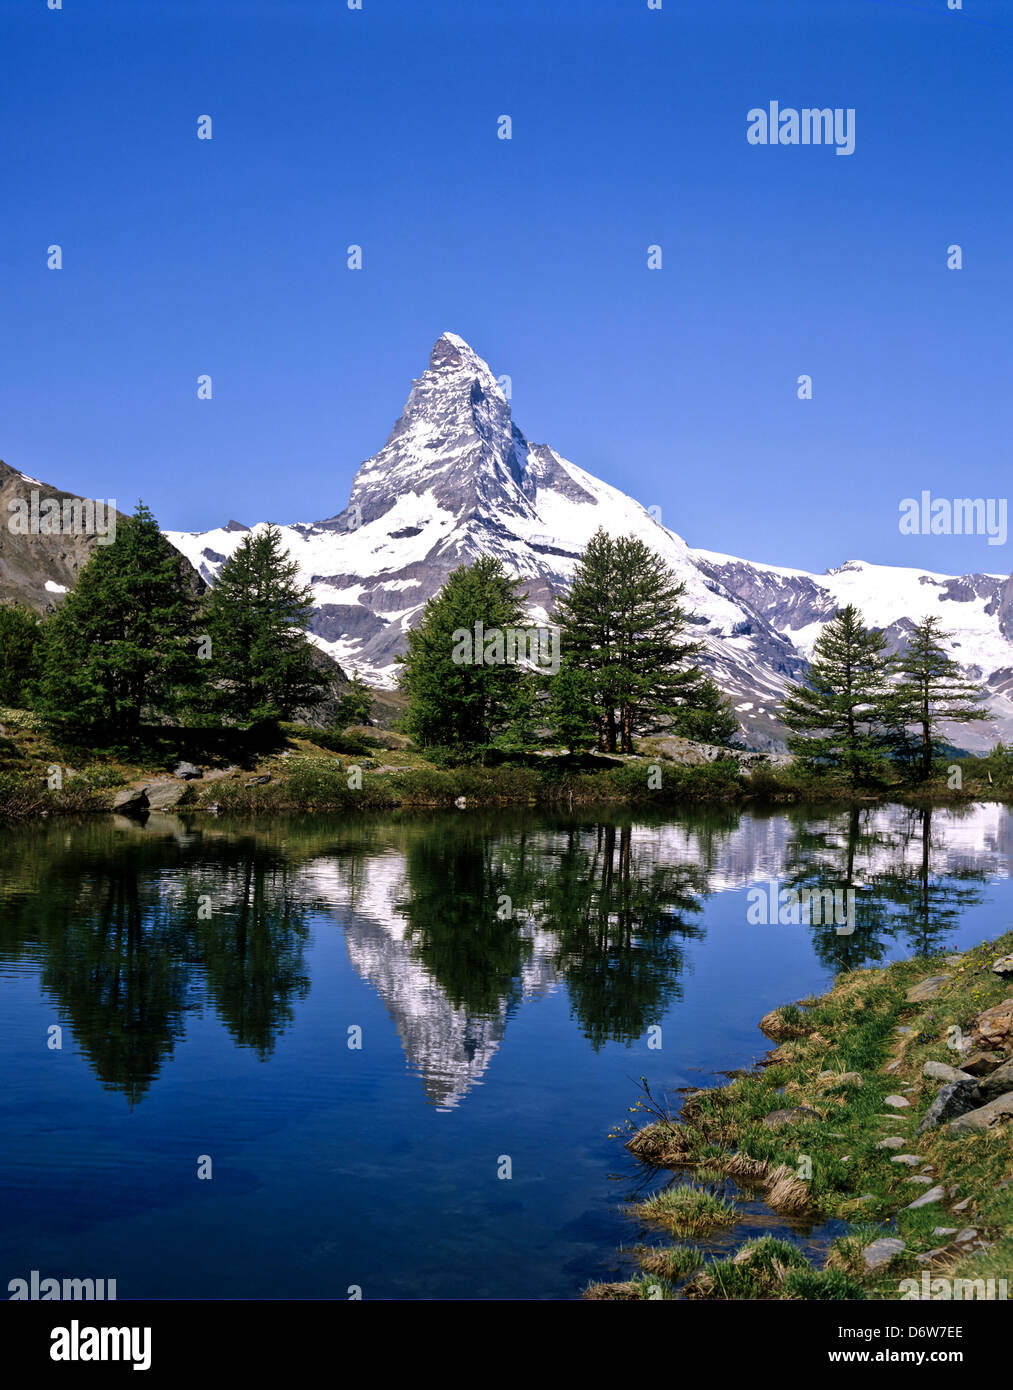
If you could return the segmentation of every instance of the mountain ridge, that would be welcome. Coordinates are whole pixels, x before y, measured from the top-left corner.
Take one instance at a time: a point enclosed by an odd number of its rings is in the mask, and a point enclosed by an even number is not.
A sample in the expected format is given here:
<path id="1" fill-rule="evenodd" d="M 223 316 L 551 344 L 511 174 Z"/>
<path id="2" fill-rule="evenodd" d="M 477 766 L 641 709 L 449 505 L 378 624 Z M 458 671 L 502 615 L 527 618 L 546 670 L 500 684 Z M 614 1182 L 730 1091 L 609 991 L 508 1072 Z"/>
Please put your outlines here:
<path id="1" fill-rule="evenodd" d="M 310 634 L 323 653 L 381 687 L 393 686 L 407 630 L 454 569 L 483 555 L 495 555 L 519 581 L 531 620 L 545 623 L 591 535 L 601 526 L 614 535 L 635 534 L 657 552 L 686 585 L 685 602 L 704 647 L 703 663 L 733 702 L 747 746 L 761 750 L 783 748 L 784 731 L 775 715 L 786 681 L 802 679 L 819 629 L 844 602 L 856 602 L 869 624 L 883 628 L 892 649 L 901 650 L 914 621 L 937 609 L 951 634 L 950 653 L 987 686 L 996 724 L 960 730 L 960 744 L 973 750 L 1013 735 L 1013 576 L 957 575 L 849 561 L 821 574 L 750 561 L 689 545 L 634 498 L 584 470 L 549 445 L 530 442 L 513 418 L 510 397 L 483 358 L 458 334 L 444 333 L 437 340 L 383 446 L 357 468 L 345 508 L 325 520 L 279 525 L 283 541 L 314 597 Z M 22 594 L 38 612 L 52 607 L 71 584 L 95 539 L 33 536 L 33 569 L 5 531 L 0 533 L 0 597 Z M 245 535 L 263 528 L 230 519 L 224 526 L 199 532 L 165 531 L 166 536 L 208 584 Z M 72 496 L 0 464 L 0 502 L 29 485 L 55 496 Z"/>

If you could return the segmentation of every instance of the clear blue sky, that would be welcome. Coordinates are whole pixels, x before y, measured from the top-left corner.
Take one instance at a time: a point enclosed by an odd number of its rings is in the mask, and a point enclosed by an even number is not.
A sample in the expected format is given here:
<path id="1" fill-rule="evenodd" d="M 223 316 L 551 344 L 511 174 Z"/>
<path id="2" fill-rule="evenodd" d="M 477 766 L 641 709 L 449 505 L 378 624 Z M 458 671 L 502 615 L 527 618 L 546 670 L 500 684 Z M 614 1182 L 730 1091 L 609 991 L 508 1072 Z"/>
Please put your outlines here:
<path id="1" fill-rule="evenodd" d="M 357 464 L 380 447 L 440 331 L 457 331 L 514 383 L 514 416 L 524 432 L 640 498 L 692 544 L 817 571 L 856 558 L 945 570 L 1009 572 L 1011 550 L 973 538 L 905 538 L 898 531 L 898 501 L 909 494 L 1005 496 L 1013 425 L 1011 300 L 1013 125 L 1013 2 L 969 0 L 955 13 L 941 0 L 664 0 L 660 13 L 638 0 L 367 0 L 354 12 L 341 0 L 68 0 L 54 13 L 43 0 L 0 0 L 4 49 L 0 311 L 0 458 L 49 482 L 131 506 L 142 495 L 167 528 L 202 529 L 229 519 L 317 520 L 342 508 Z M 856 151 L 748 145 L 745 113 L 776 98 L 783 106 L 855 107 Z M 364 246 L 364 271 L 346 269 L 345 246 Z M 197 374 L 213 375 L 214 401 L 196 400 Z M 948 244 L 963 245 L 965 269 L 946 270 Z M 798 374 L 813 376 L 814 400 L 796 400 Z M 63 245 L 64 270 L 45 268 L 50 243 Z M 662 244 L 664 269 L 646 270 L 649 244 Z M 199 115 L 213 116 L 213 140 L 197 141 Z M 513 140 L 496 139 L 497 117 L 512 116 Z"/>

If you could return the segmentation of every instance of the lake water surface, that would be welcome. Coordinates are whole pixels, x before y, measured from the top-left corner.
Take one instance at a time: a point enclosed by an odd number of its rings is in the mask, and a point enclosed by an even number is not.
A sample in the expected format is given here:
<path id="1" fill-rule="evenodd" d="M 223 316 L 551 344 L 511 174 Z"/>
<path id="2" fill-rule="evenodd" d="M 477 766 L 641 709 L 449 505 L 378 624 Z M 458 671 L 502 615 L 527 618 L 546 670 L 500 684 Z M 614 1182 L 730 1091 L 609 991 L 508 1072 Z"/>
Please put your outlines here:
<path id="1" fill-rule="evenodd" d="M 612 811 L 575 817 L 506 812 L 370 819 L 308 817 L 251 824 L 150 817 L 144 826 L 112 818 L 4 830 L 0 858 L 0 1277 L 116 1278 L 118 1298 L 346 1299 L 356 1286 L 365 1298 L 574 1298 L 591 1279 L 623 1277 L 638 1231 L 623 1205 L 672 1175 L 646 1173 L 607 1132 L 625 1119 L 643 1074 L 656 1091 L 721 1084 L 721 1070 L 747 1065 L 770 1048 L 755 1023 L 770 1007 L 825 989 L 838 969 L 971 944 L 1008 929 L 1013 910 L 1010 882 L 1013 820 L 992 803 L 961 810 L 714 811 L 665 817 Z M 751 924 L 748 889 L 769 883 L 856 890 L 857 927 Z M 784 1224 L 747 1203 L 747 1220 L 809 1246 L 834 1233 Z"/>

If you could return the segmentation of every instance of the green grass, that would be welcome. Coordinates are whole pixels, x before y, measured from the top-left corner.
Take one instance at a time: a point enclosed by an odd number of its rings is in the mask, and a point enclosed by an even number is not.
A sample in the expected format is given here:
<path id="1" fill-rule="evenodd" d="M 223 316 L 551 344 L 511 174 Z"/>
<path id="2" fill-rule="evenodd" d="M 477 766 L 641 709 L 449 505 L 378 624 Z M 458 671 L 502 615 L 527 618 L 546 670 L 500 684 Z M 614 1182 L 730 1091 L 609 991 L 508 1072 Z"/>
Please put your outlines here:
<path id="1" fill-rule="evenodd" d="M 759 1191 L 776 1178 L 793 1201 L 803 1189 L 814 1219 L 840 1218 L 850 1223 L 849 1232 L 829 1249 L 825 1269 L 786 1274 L 776 1294 L 757 1294 L 764 1281 L 764 1256 L 706 1266 L 692 1282 L 697 1297 L 900 1298 L 899 1280 L 922 1274 L 917 1255 L 945 1248 L 932 1272 L 963 1278 L 1009 1278 L 1013 1262 L 1013 1186 L 1001 1186 L 1013 1173 L 1010 1126 L 983 1134 L 956 1135 L 943 1128 L 916 1135 L 916 1128 L 942 1083 L 921 1075 L 927 1059 L 958 1065 L 960 1058 L 946 1043 L 953 1023 L 967 1032 L 979 1013 L 1013 994 L 1013 985 L 990 972 L 991 962 L 1013 950 L 1013 932 L 971 950 L 956 964 L 934 955 L 841 975 L 827 996 L 777 1011 L 803 1033 L 779 1043 L 768 1066 L 687 1098 L 677 1121 L 647 1125 L 627 1141 L 632 1152 L 646 1162 L 694 1167 L 699 1177 L 720 1170 Z M 862 1257 L 863 1247 L 881 1235 L 899 1236 L 907 1248 L 887 1268 L 870 1274 Z M 961 1251 L 933 1232 L 937 1226 L 976 1228 L 991 1244 L 987 1250 Z M 762 1122 L 771 1112 L 803 1106 L 817 1111 L 820 1119 L 770 1128 Z M 938 997 L 920 1004 L 906 1001 L 910 986 L 939 973 L 948 978 Z M 945 1200 L 911 1211 L 907 1204 L 938 1183 L 946 1190 Z M 660 1216 L 669 1201 L 676 1221 L 686 1188 L 674 1188 L 654 1199 Z M 910 1107 L 891 1113 L 885 1098 L 898 1092 L 910 1100 Z M 862 1086 L 834 1082 L 843 1072 L 858 1072 Z M 893 1134 L 904 1140 L 901 1148 L 878 1148 L 879 1141 Z M 914 1167 L 890 1161 L 904 1152 L 923 1160 Z M 931 1178 L 925 1185 L 907 1181 L 916 1174 Z M 774 1206 L 775 1188 L 769 1186 L 765 1198 Z M 694 1234 L 691 1215 L 681 1233 Z M 970 1204 L 960 1213 L 952 1209 L 967 1198 Z"/>
<path id="2" fill-rule="evenodd" d="M 644 1221 L 661 1224 L 681 1236 L 693 1235 L 715 1228 L 734 1224 L 737 1218 L 736 1207 L 732 1202 L 707 1190 L 689 1185 L 681 1185 L 668 1188 L 635 1205 L 634 1210 Z"/>
<path id="3" fill-rule="evenodd" d="M 639 1265 L 646 1275 L 660 1277 L 671 1284 L 694 1273 L 704 1261 L 704 1256 L 699 1250 L 681 1245 L 667 1246 L 637 1247 L 633 1253 Z"/>

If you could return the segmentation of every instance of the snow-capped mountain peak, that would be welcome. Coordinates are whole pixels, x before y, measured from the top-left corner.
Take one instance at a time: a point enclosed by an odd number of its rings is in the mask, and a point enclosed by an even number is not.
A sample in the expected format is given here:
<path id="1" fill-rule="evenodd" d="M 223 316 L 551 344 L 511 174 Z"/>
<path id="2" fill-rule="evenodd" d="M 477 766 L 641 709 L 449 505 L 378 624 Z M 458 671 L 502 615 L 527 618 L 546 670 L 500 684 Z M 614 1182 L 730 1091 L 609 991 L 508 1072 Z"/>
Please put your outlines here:
<path id="1" fill-rule="evenodd" d="M 520 582 L 533 620 L 545 621 L 592 535 L 601 526 L 613 535 L 637 535 L 659 554 L 686 586 L 685 600 L 717 683 L 730 695 L 752 747 L 778 746 L 783 734 L 775 716 L 786 679 L 801 679 L 818 629 L 844 602 L 855 601 L 870 622 L 886 627 L 923 614 L 922 600 L 944 597 L 975 606 L 968 646 L 958 657 L 997 675 L 996 698 L 1012 731 L 1013 711 L 1003 692 L 1013 681 L 1013 597 L 1009 581 L 994 576 L 946 577 L 851 562 L 821 577 L 690 548 L 632 497 L 571 463 L 547 444 L 531 444 L 512 418 L 511 404 L 489 365 L 462 337 L 450 332 L 440 335 L 384 446 L 357 469 L 346 508 L 324 521 L 283 526 L 283 540 L 315 597 L 311 634 L 341 665 L 380 685 L 392 685 L 407 630 L 454 569 L 483 555 L 495 555 Z M 168 537 L 210 582 L 247 532 L 234 523 L 205 533 L 168 532 Z"/>

